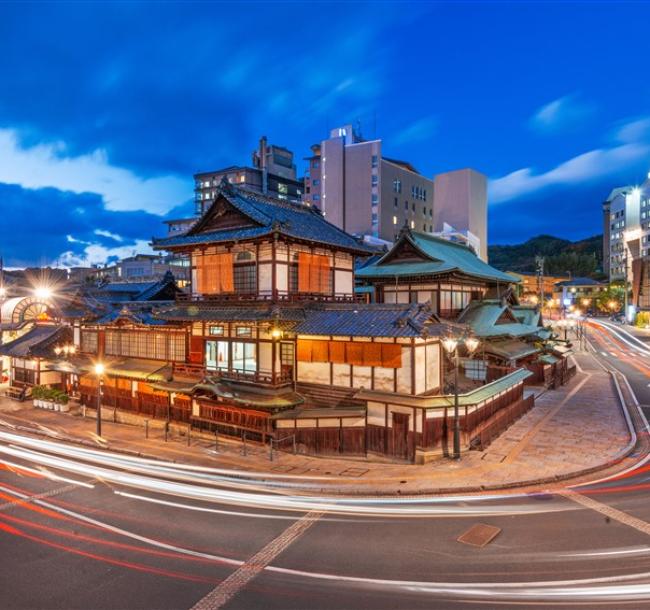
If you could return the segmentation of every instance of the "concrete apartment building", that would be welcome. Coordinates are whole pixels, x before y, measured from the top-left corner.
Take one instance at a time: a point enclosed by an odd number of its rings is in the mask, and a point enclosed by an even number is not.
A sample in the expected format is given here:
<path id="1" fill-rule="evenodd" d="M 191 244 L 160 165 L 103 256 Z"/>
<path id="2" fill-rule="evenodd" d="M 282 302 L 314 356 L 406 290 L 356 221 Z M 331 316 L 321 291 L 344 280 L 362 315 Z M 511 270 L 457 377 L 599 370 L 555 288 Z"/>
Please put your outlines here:
<path id="1" fill-rule="evenodd" d="M 402 227 L 430 234 L 436 233 L 446 236 L 450 224 L 454 231 L 454 238 L 469 233 L 479 239 L 470 240 L 472 244 L 480 242 L 478 255 L 487 261 L 487 182 L 485 176 L 471 169 L 467 169 L 441 174 L 432 179 L 420 174 L 412 164 L 385 156 L 382 152 L 382 139 L 363 140 L 350 124 L 331 130 L 329 138 L 312 147 L 312 155 L 306 159 L 309 164 L 305 177 L 303 201 L 319 208 L 330 222 L 352 234 L 369 236 L 393 242 Z"/>
<path id="2" fill-rule="evenodd" d="M 195 211 L 197 216 L 202 215 L 210 206 L 214 199 L 217 187 L 225 177 L 231 183 L 256 192 L 282 199 L 300 201 L 303 190 L 303 181 L 296 178 L 296 168 L 293 158 L 293 153 L 284 147 L 268 144 L 266 136 L 261 136 L 257 149 L 252 154 L 252 166 L 246 166 L 234 165 L 218 170 L 194 174 L 195 186 Z"/>

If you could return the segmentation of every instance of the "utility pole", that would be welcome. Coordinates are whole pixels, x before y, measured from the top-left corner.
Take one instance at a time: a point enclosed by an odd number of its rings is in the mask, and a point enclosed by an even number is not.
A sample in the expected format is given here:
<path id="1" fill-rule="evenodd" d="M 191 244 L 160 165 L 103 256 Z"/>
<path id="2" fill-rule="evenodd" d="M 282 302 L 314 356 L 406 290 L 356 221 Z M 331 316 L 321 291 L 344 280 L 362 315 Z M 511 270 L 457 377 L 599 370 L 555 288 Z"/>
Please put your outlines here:
<path id="1" fill-rule="evenodd" d="M 540 256 L 536 256 L 535 259 L 537 268 L 538 284 L 540 311 L 541 312 L 543 308 L 544 298 L 544 289 L 543 285 L 544 277 L 544 257 Z"/>

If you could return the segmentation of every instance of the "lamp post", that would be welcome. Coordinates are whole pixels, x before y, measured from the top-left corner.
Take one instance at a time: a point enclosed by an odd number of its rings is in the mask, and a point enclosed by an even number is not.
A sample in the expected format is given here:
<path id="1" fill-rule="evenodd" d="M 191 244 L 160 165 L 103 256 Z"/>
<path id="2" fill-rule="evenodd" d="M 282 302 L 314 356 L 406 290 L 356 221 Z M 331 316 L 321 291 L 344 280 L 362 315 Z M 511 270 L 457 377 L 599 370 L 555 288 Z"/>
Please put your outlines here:
<path id="1" fill-rule="evenodd" d="M 470 355 L 477 349 L 479 342 L 475 337 L 467 337 L 464 341 L 451 337 L 447 337 L 442 342 L 445 349 L 454 363 L 454 417 L 453 440 L 453 459 L 460 460 L 460 430 L 459 407 L 459 398 L 458 377 L 459 359 L 458 348 L 460 342 L 464 342 L 466 348 Z"/>
<path id="2" fill-rule="evenodd" d="M 103 376 L 105 369 L 104 365 L 99 362 L 95 364 L 94 371 L 97 376 L 98 383 L 97 390 L 97 410 L 96 433 L 100 439 L 102 435 L 101 426 L 101 395 Z"/>

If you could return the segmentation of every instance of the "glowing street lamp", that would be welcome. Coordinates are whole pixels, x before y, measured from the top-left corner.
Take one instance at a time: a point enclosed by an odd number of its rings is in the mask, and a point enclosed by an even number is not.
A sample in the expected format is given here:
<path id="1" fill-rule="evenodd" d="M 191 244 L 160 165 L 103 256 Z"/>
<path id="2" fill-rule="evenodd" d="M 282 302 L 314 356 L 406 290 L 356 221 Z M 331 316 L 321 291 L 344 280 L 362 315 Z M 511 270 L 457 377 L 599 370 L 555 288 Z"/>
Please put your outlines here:
<path id="1" fill-rule="evenodd" d="M 480 343 L 479 340 L 473 337 L 467 337 L 464 341 L 451 337 L 447 337 L 441 342 L 445 350 L 453 360 L 454 364 L 454 417 L 453 440 L 453 459 L 460 460 L 460 430 L 459 407 L 458 370 L 459 366 L 459 356 L 458 351 L 459 343 L 463 342 L 470 356 L 477 349 Z"/>
<path id="2" fill-rule="evenodd" d="M 34 291 L 35 296 L 40 299 L 47 300 L 51 298 L 52 294 L 52 290 L 49 288 L 45 286 L 39 286 L 41 287 L 37 287 Z"/>

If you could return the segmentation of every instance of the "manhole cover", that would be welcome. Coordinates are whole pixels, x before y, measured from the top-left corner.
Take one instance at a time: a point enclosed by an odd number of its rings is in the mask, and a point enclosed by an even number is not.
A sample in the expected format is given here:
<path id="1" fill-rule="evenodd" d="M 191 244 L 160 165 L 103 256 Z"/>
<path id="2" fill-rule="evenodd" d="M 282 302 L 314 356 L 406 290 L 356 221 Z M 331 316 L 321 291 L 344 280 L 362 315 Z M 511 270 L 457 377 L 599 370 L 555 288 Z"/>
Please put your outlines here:
<path id="1" fill-rule="evenodd" d="M 498 535 L 502 528 L 484 524 L 476 524 L 459 537 L 456 541 L 469 545 L 479 547 L 484 547 L 494 539 Z"/>

